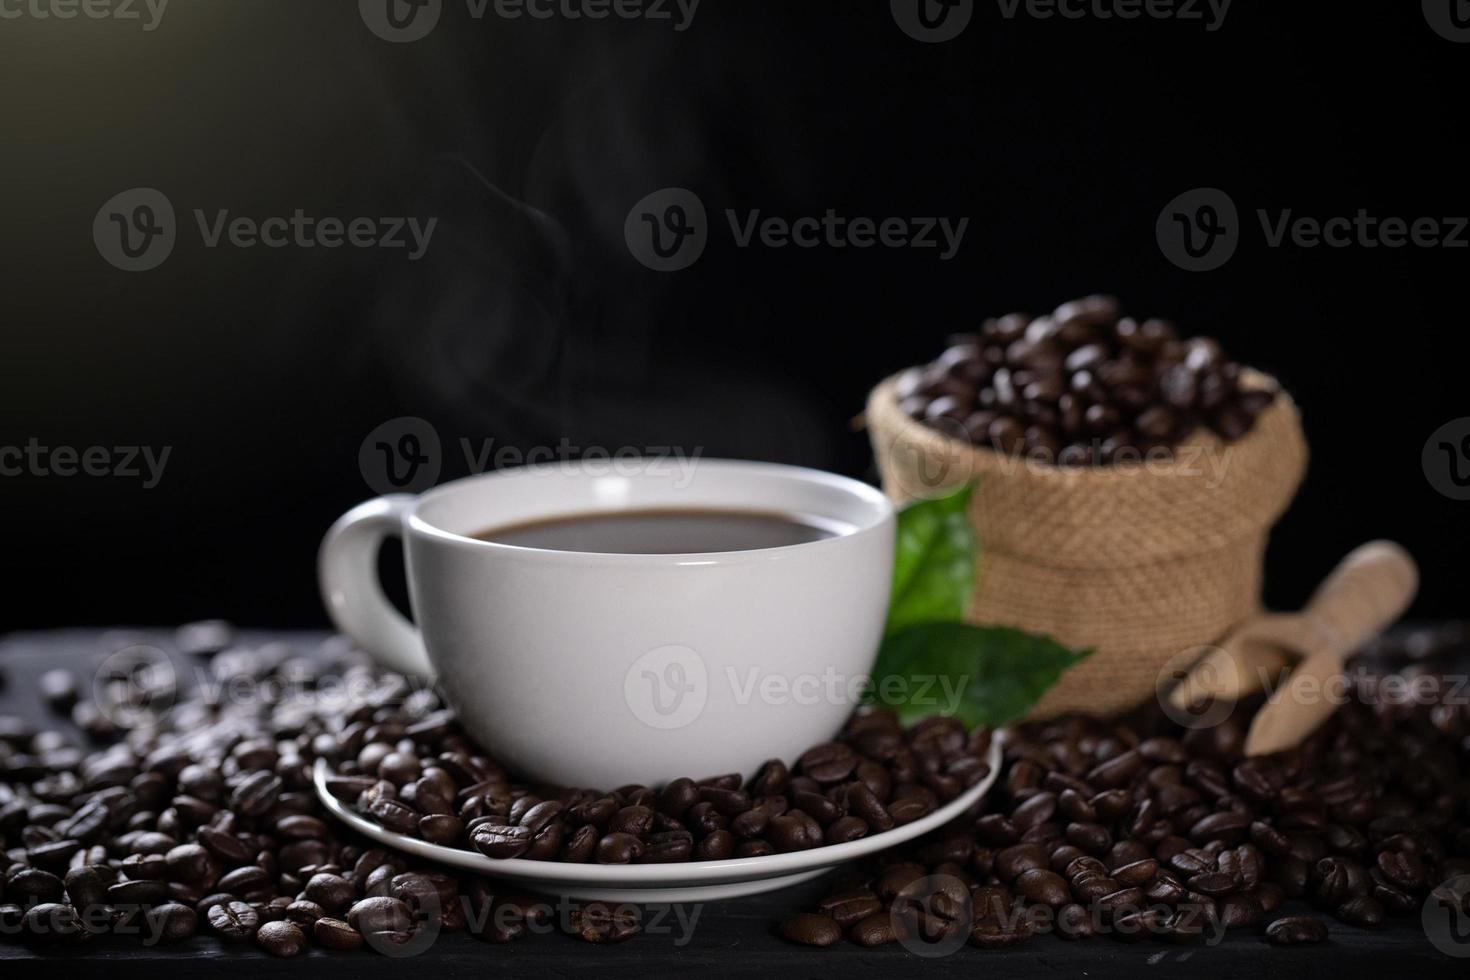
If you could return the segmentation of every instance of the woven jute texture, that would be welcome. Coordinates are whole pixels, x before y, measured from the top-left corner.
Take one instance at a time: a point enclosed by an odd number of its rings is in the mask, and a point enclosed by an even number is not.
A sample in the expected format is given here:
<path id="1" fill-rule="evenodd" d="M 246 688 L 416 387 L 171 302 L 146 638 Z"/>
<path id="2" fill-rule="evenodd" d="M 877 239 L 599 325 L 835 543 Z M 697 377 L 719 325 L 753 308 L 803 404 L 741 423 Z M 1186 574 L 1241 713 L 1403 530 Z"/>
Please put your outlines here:
<path id="1" fill-rule="evenodd" d="M 1246 436 L 1228 445 L 1203 428 L 1177 449 L 1174 458 L 1100 467 L 1064 467 L 1003 455 L 914 421 L 899 409 L 894 392 L 896 377 L 885 380 L 870 395 L 866 416 L 885 492 L 896 504 L 931 495 L 970 480 L 979 480 L 969 512 L 981 545 L 976 591 L 966 618 L 972 623 L 1010 625 L 1050 635 L 1066 645 L 1095 647 L 1093 656 L 1064 674 L 1032 712 L 1035 718 L 1076 710 L 1099 715 L 1119 714 L 1157 695 L 1161 673 L 1189 660 L 1260 609 L 1263 553 L 1269 528 L 1288 505 L 1305 472 L 1307 449 L 1296 407 L 1286 393 L 1279 394 Z M 1245 385 L 1275 385 L 1267 376 L 1246 371 Z"/>

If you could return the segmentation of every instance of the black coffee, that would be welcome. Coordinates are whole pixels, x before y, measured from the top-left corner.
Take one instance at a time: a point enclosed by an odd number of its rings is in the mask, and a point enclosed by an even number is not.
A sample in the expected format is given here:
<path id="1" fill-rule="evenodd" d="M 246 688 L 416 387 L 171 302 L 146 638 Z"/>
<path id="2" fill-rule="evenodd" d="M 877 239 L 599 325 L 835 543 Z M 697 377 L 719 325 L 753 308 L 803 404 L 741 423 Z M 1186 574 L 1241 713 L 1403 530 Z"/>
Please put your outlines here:
<path id="1" fill-rule="evenodd" d="M 536 549 L 617 554 L 681 554 L 764 549 L 817 541 L 844 533 L 851 528 L 838 522 L 812 516 L 754 510 L 654 508 L 564 515 L 488 529 L 472 535 L 479 540 Z"/>

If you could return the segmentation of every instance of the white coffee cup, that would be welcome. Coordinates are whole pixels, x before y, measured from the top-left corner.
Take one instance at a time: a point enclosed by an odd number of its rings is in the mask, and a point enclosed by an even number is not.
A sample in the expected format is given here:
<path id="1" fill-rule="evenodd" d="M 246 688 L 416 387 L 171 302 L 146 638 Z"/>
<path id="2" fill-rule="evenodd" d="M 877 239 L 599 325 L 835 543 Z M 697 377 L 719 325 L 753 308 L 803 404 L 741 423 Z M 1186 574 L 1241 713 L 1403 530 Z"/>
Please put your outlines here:
<path id="1" fill-rule="evenodd" d="M 390 495 L 364 503 L 342 516 L 323 540 L 318 566 L 323 597 L 335 625 L 387 667 L 410 675 L 433 676 L 466 729 L 494 757 L 529 779 L 596 789 L 738 772 L 749 777 L 766 758 L 786 759 L 836 734 L 861 691 L 882 635 L 891 583 L 895 527 L 892 506 L 877 489 L 845 477 L 784 465 L 700 459 L 685 471 L 654 461 L 587 467 L 569 463 L 502 471 L 451 482 L 418 496 Z M 476 532 L 536 519 L 609 511 L 665 507 L 761 510 L 813 516 L 843 528 L 835 537 L 760 550 L 668 555 L 587 553 L 535 549 L 477 540 Z M 377 580 L 377 549 L 388 535 L 403 536 L 414 625 L 391 606 Z"/>

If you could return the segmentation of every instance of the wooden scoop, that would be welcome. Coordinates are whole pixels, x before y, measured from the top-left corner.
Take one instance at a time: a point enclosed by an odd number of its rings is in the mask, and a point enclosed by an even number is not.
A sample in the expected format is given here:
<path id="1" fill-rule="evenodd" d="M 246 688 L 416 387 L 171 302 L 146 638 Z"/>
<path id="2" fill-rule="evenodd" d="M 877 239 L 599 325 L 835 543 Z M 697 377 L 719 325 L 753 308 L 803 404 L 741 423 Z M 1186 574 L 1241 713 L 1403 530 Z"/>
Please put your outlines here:
<path id="1" fill-rule="evenodd" d="M 1248 755 L 1267 754 L 1294 746 L 1333 713 L 1341 699 L 1333 696 L 1347 657 L 1385 629 L 1406 610 L 1417 589 L 1418 569 L 1403 547 L 1387 540 L 1366 543 L 1349 554 L 1319 587 L 1308 604 L 1299 614 L 1265 614 L 1243 624 L 1192 668 L 1182 683 L 1169 695 L 1173 706 L 1182 709 L 1212 699 L 1237 700 L 1273 682 L 1293 658 L 1297 663 L 1288 680 L 1273 692 L 1251 723 L 1245 749 Z"/>

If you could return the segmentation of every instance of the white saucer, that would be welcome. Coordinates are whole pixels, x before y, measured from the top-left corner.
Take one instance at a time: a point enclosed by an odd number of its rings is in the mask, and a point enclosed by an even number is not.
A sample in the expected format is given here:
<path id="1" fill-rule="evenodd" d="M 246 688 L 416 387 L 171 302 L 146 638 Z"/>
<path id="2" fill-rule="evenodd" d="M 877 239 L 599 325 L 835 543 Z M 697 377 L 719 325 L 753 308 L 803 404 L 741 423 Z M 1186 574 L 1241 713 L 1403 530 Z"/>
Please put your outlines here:
<path id="1" fill-rule="evenodd" d="M 993 738 L 988 757 L 989 775 L 954 800 L 918 820 L 886 832 L 845 843 L 788 853 L 717 861 L 614 865 L 490 858 L 476 852 L 434 844 L 389 831 L 351 811 L 326 790 L 326 782 L 333 774 L 324 760 L 318 760 L 313 776 L 318 797 L 331 813 L 357 831 L 382 844 L 428 860 L 511 881 L 532 890 L 585 900 L 644 903 L 700 902 L 740 897 L 778 889 L 818 876 L 834 866 L 909 841 L 956 818 L 982 798 L 996 780 L 1001 766 L 1001 738 Z"/>

